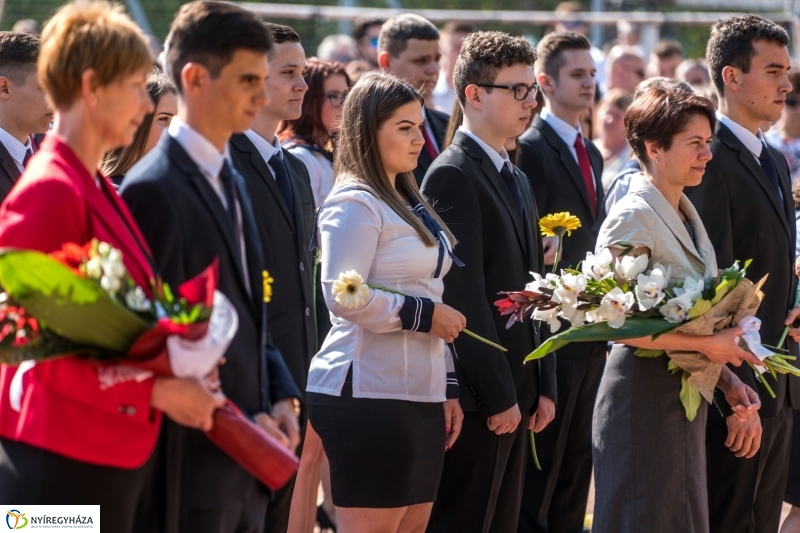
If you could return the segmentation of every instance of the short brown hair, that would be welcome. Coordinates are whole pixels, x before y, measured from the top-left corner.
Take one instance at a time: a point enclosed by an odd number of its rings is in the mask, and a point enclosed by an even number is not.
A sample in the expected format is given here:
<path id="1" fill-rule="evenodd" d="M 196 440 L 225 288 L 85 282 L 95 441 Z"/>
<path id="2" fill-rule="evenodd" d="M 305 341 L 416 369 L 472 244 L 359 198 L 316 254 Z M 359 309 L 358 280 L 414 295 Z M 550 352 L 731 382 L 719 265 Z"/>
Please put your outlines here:
<path id="1" fill-rule="evenodd" d="M 440 34 L 468 34 L 474 33 L 480 31 L 477 25 L 467 22 L 461 22 L 449 21 L 439 30 Z"/>
<path id="2" fill-rule="evenodd" d="M 692 116 L 699 115 L 706 117 L 713 132 L 716 123 L 715 107 L 708 99 L 690 92 L 653 87 L 638 95 L 625 113 L 624 122 L 628 141 L 637 158 L 644 165 L 648 164 L 645 142 L 653 142 L 659 148 L 670 150 L 675 136 L 683 131 Z"/>
<path id="3" fill-rule="evenodd" d="M 38 77 L 54 109 L 68 109 L 80 93 L 83 73 L 89 69 L 94 69 L 101 85 L 107 85 L 127 75 L 140 71 L 147 71 L 152 67 L 153 61 L 146 37 L 139 28 L 123 11 L 122 7 L 105 1 L 85 0 L 76 0 L 62 6 L 44 26 L 38 68 Z"/>
<path id="4" fill-rule="evenodd" d="M 264 26 L 251 12 L 232 4 L 206 0 L 201 0 L 185 4 L 181 7 L 172 23 L 166 44 L 166 62 L 168 73 L 181 93 L 181 72 L 185 65 L 191 62 L 198 63 L 207 68 L 213 78 L 218 77 L 223 67 L 231 61 L 236 51 L 247 50 L 267 54 L 272 50 L 272 41 L 268 31 Z"/>
<path id="5" fill-rule="evenodd" d="M 276 44 L 281 44 L 286 42 L 295 43 L 300 43 L 300 39 L 299 35 L 292 27 L 268 22 L 264 22 L 263 24 L 268 31 L 272 38 L 272 41 Z"/>
<path id="6" fill-rule="evenodd" d="M 506 33 L 495 31 L 487 31 L 470 34 L 464 39 L 461 50 L 455 65 L 453 78 L 456 95 L 463 108 L 465 104 L 465 88 L 472 84 L 493 84 L 500 69 L 520 64 L 531 66 L 535 64 L 537 57 L 536 50 L 526 41 L 520 37 L 513 37 Z M 486 88 L 487 92 L 491 92 L 492 88 Z"/>
<path id="7" fill-rule="evenodd" d="M 722 78 L 722 71 L 727 65 L 740 69 L 743 73 L 748 73 L 755 53 L 754 41 L 764 40 L 786 46 L 789 42 L 789 36 L 785 29 L 775 23 L 757 15 L 748 14 L 729 18 L 718 22 L 713 26 L 706 50 L 706 58 L 711 79 L 717 89 L 720 96 L 724 96 L 724 82 Z"/>
<path id="8" fill-rule="evenodd" d="M 26 33 L 2 31 L 0 35 L 0 76 L 7 78 L 17 85 L 22 85 L 31 71 L 35 71 L 39 54 L 41 42 L 37 36 Z"/>
<path id="9" fill-rule="evenodd" d="M 565 31 L 563 32 L 553 32 L 545 36 L 539 43 L 537 47 L 536 73 L 538 74 L 543 72 L 558 81 L 559 71 L 565 65 L 564 52 L 570 50 L 591 50 L 591 43 L 585 36 L 574 32 Z"/>
<path id="10" fill-rule="evenodd" d="M 407 47 L 408 39 L 414 39 L 430 41 L 438 41 L 440 36 L 437 27 L 426 19 L 418 15 L 407 13 L 392 17 L 384 23 L 379 34 L 378 47 L 378 52 L 387 51 L 391 56 L 397 58 Z"/>
<path id="11" fill-rule="evenodd" d="M 682 45 L 678 41 L 671 39 L 663 39 L 656 44 L 651 52 L 659 59 L 662 60 L 677 56 L 684 57 L 684 51 Z"/>

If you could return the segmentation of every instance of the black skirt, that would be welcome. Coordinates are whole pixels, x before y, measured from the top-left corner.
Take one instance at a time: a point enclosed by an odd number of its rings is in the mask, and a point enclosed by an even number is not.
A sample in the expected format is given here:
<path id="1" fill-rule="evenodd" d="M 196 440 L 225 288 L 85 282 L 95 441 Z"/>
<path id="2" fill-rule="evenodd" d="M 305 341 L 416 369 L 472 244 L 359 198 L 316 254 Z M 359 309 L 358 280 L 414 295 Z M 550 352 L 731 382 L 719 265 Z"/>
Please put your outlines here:
<path id="1" fill-rule="evenodd" d="M 789 464 L 789 470 L 784 501 L 796 507 L 800 507 L 800 411 L 793 411 L 793 422 L 791 452 Z"/>
<path id="2" fill-rule="evenodd" d="M 386 399 L 352 398 L 352 367 L 339 397 L 325 394 L 307 393 L 307 403 L 311 425 L 319 435 L 330 464 L 332 500 L 337 507 L 375 508 L 395 508 L 435 501 L 443 469 L 446 437 L 444 413 L 442 403 L 418 402 Z"/>

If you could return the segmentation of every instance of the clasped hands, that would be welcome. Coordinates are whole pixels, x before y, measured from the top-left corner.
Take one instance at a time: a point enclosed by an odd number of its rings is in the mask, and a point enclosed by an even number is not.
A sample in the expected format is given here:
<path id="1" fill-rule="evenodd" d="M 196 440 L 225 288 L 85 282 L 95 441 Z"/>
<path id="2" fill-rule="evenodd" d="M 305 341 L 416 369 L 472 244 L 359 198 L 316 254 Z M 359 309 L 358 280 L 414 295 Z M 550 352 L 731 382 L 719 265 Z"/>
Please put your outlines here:
<path id="1" fill-rule="evenodd" d="M 487 422 L 488 429 L 498 435 L 515 432 L 521 420 L 521 415 L 518 404 L 514 404 L 512 407 L 498 414 L 488 417 Z M 545 396 L 540 396 L 539 403 L 536 412 L 528 418 L 527 428 L 536 432 L 540 432 L 554 419 L 556 407 L 554 401 Z"/>

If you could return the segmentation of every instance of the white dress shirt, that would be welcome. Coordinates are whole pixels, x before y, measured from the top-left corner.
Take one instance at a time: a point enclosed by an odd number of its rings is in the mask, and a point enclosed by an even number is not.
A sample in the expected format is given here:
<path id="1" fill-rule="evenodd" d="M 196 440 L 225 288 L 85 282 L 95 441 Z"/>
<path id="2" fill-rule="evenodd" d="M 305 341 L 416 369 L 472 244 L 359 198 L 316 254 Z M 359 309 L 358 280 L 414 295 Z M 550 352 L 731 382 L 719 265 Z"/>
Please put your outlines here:
<path id="1" fill-rule="evenodd" d="M 333 188 L 334 180 L 333 164 L 325 155 L 302 144 L 296 144 L 291 146 L 287 145 L 287 150 L 302 161 L 305 165 L 308 172 L 316 207 L 321 206 L 324 201 Z"/>
<path id="2" fill-rule="evenodd" d="M 463 125 L 457 130 L 462 132 L 471 138 L 488 154 L 496 169 L 500 172 L 505 164 L 509 164 L 509 169 L 511 169 L 511 163 L 506 149 L 503 147 L 499 153 L 479 137 L 473 133 L 469 131 Z"/>
<path id="3" fill-rule="evenodd" d="M 274 155 L 278 153 L 280 158 L 283 159 L 282 148 L 279 140 L 277 136 L 273 136 L 272 144 L 263 137 L 251 129 L 244 131 L 245 136 L 252 142 L 265 161 L 272 174 L 273 180 L 277 174 L 269 162 Z"/>
<path id="4" fill-rule="evenodd" d="M 29 138 L 25 144 L 22 143 L 2 128 L 0 128 L 0 141 L 9 153 L 14 161 L 20 172 L 24 171 L 24 167 L 23 163 L 27 153 L 31 148 Z"/>
<path id="5" fill-rule="evenodd" d="M 452 112 L 456 96 L 454 91 L 447 82 L 446 75 L 441 73 L 432 93 L 434 108 L 450 115 Z"/>
<path id="6" fill-rule="evenodd" d="M 582 135 L 580 125 L 570 125 L 562 119 L 554 114 L 546 107 L 541 111 L 541 118 L 551 126 L 559 137 L 566 143 L 575 161 L 579 164 L 575 147 L 574 147 L 578 134 Z M 593 178 L 595 181 L 595 189 L 597 189 L 596 179 L 593 169 L 591 169 Z M 586 140 L 584 137 L 584 145 L 586 145 Z"/>
<path id="7" fill-rule="evenodd" d="M 447 371 L 453 371 L 452 358 L 443 340 L 431 334 L 402 329 L 399 313 L 406 297 L 390 292 L 371 289 L 361 305 L 351 309 L 338 304 L 332 294 L 333 284 L 344 271 L 355 270 L 371 285 L 383 286 L 410 296 L 423 297 L 440 303 L 444 287 L 442 278 L 452 265 L 451 257 L 445 253 L 440 277 L 433 278 L 439 255 L 439 246 L 426 247 L 415 230 L 383 201 L 364 190 L 344 190 L 340 187 L 333 191 L 319 210 L 318 217 L 322 271 L 321 278 L 325 300 L 330 312 L 332 327 L 319 351 L 312 360 L 308 378 L 307 391 L 339 396 L 349 368 L 353 367 L 353 397 L 425 402 L 443 402 L 446 398 Z"/>
<path id="8" fill-rule="evenodd" d="M 226 210 L 228 209 L 227 200 L 219 175 L 226 160 L 232 169 L 234 168 L 230 158 L 229 147 L 227 142 L 222 153 L 206 138 L 183 121 L 177 115 L 171 120 L 167 133 L 176 140 L 187 153 L 214 190 Z M 249 277 L 246 273 L 247 264 L 247 254 L 243 232 L 241 206 L 237 200 L 236 205 L 238 225 L 236 229 L 240 245 L 242 266 L 245 270 L 244 278 L 248 293 L 251 289 Z"/>

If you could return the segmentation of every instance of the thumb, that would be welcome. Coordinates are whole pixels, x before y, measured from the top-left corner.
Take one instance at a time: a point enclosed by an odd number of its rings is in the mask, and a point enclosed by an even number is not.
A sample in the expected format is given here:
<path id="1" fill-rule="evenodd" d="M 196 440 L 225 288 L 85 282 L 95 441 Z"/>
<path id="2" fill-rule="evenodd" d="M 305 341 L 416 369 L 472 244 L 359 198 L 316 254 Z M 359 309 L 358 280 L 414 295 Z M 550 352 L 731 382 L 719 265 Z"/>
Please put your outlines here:
<path id="1" fill-rule="evenodd" d="M 527 425 L 527 429 L 530 430 L 534 430 L 535 426 L 536 426 L 537 416 L 538 415 L 534 414 L 529 417 Z"/>
<path id="2" fill-rule="evenodd" d="M 729 328 L 730 334 L 735 336 L 739 336 L 743 334 L 744 333 L 744 329 L 743 328 L 739 326 L 734 326 L 736 327 Z"/>
<path id="3" fill-rule="evenodd" d="M 789 313 L 785 321 L 785 325 L 791 325 L 794 321 L 796 319 L 800 316 L 800 306 L 795 306 Z"/>

